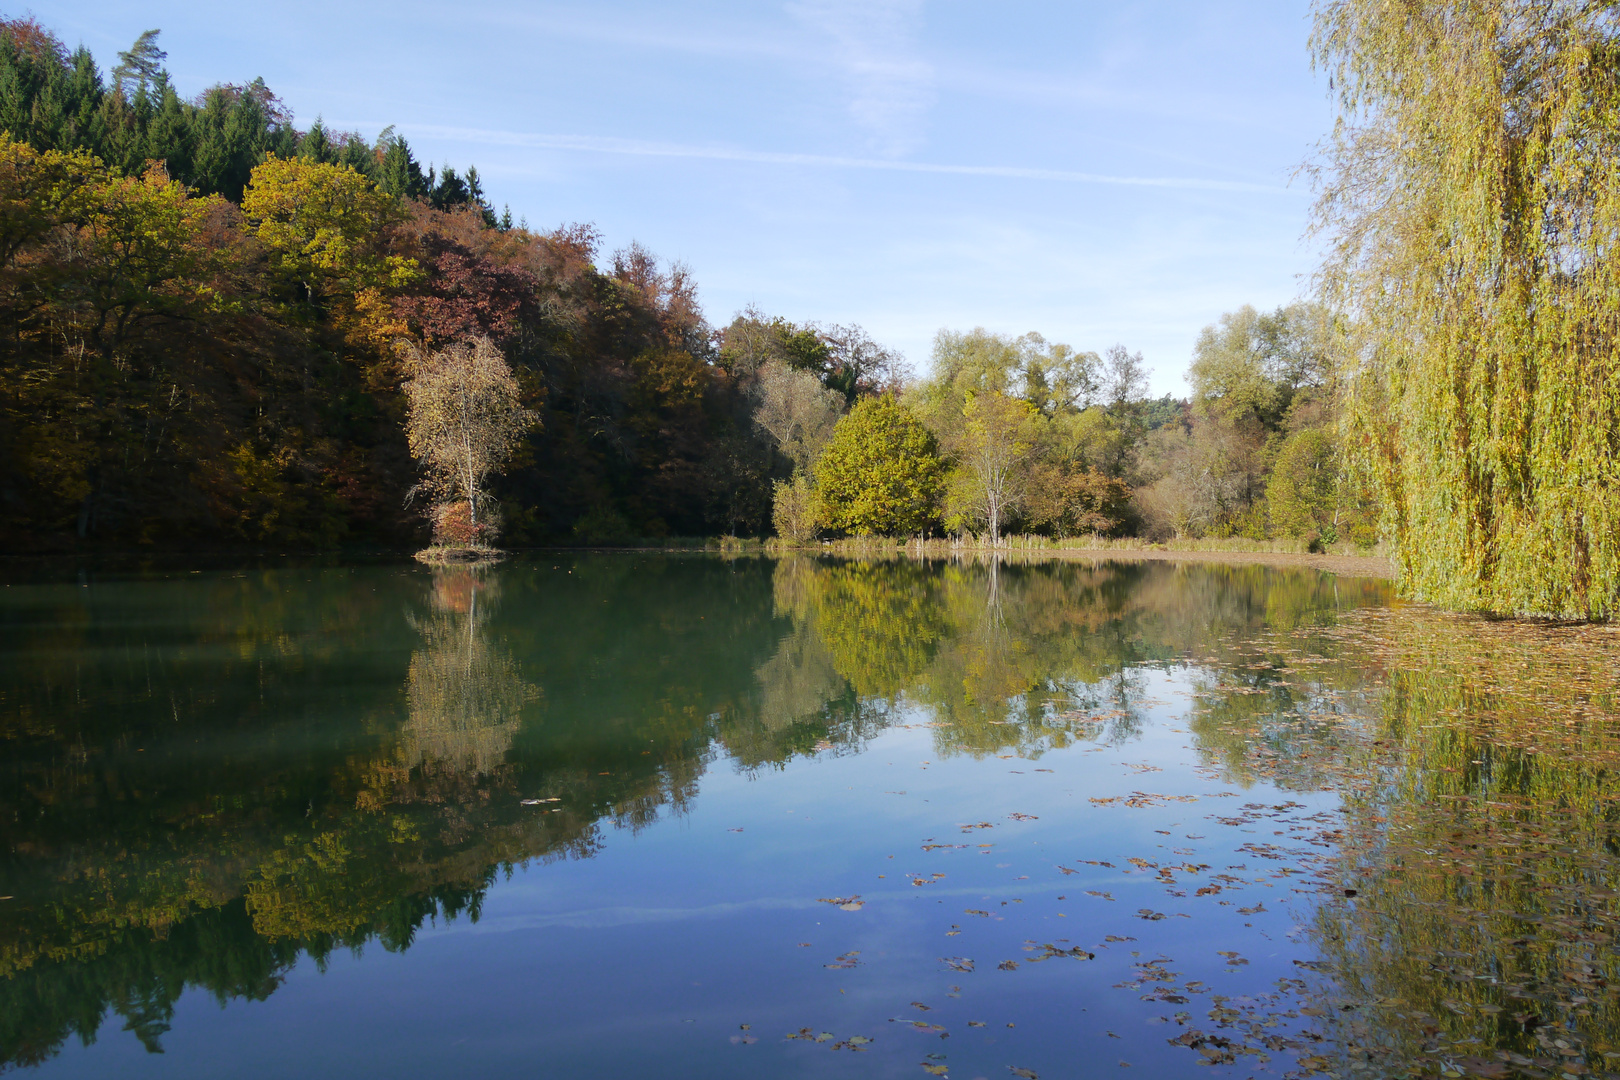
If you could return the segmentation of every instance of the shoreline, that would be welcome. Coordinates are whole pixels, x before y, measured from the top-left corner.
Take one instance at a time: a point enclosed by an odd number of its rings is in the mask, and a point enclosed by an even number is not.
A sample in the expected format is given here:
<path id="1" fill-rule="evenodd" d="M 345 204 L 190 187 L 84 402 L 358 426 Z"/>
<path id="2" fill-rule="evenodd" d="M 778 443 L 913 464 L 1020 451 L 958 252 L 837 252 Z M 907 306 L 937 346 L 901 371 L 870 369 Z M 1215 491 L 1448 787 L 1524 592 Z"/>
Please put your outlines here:
<path id="1" fill-rule="evenodd" d="M 1059 549 L 1047 552 L 1029 553 L 1030 558 L 1086 559 L 1092 561 L 1127 560 L 1196 562 L 1235 564 L 1258 564 L 1312 569 L 1345 576 L 1394 579 L 1393 567 L 1388 557 L 1284 552 L 1206 551 L 1091 549 Z"/>
<path id="2" fill-rule="evenodd" d="M 340 565 L 347 563 L 414 561 L 431 565 L 478 565 L 472 562 L 430 562 L 407 550 L 369 550 L 342 552 L 203 551 L 184 554 L 176 552 L 113 552 L 13 555 L 0 557 L 0 578 L 12 576 L 5 571 L 81 568 L 88 562 L 115 573 L 145 570 L 172 571 L 182 568 L 234 569 L 257 563 L 286 565 L 286 561 Z M 1068 561 L 1160 561 L 1306 568 L 1346 576 L 1393 579 L 1393 564 L 1386 556 L 1268 551 L 1218 550 L 1179 550 L 1150 547 L 1046 548 L 1002 548 L 998 554 L 1005 562 Z M 521 548 L 503 552 L 507 562 L 538 554 L 597 553 L 702 555 L 866 559 L 984 560 L 995 551 L 981 546 L 919 551 L 899 545 L 850 550 L 833 543 L 796 547 L 766 546 L 757 542 L 737 547 L 586 546 Z"/>

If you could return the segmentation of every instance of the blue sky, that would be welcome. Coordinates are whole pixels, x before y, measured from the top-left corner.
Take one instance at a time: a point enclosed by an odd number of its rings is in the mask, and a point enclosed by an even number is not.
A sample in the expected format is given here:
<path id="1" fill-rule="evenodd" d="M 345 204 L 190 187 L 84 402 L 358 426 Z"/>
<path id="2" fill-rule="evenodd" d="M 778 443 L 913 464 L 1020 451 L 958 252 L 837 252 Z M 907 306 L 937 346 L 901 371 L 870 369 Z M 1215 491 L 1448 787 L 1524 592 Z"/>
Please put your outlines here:
<path id="1" fill-rule="evenodd" d="M 599 226 L 609 251 L 633 240 L 693 268 L 710 321 L 722 324 L 747 303 L 798 321 L 857 322 L 926 371 L 931 337 L 940 327 L 1028 331 L 1097 351 L 1119 342 L 1146 354 L 1156 392 L 1184 392 L 1183 376 L 1198 329 L 1245 302 L 1268 308 L 1301 295 L 1315 260 L 1304 233 L 1311 192 L 1293 173 L 1332 123 L 1325 82 L 1309 69 L 1309 3 L 1039 3 L 1020 0 L 705 0 L 689 2 L 322 4 L 281 0 L 274 5 L 83 1 L 36 5 L 34 13 L 69 43 L 89 45 L 106 71 L 142 30 L 158 27 L 181 93 L 262 75 L 304 125 L 320 113 L 328 125 L 373 136 L 393 123 L 425 163 L 477 164 L 491 197 L 538 227 L 583 220 Z"/>

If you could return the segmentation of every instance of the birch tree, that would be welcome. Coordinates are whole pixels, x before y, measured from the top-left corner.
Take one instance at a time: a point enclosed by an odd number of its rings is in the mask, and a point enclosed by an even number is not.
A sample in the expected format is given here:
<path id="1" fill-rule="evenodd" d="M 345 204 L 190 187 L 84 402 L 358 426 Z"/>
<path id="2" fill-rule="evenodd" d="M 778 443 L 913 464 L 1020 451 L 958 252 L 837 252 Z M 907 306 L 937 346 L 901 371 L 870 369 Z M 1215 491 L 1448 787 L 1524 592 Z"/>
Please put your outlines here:
<path id="1" fill-rule="evenodd" d="M 962 411 L 963 425 L 949 440 L 958 462 L 958 483 L 953 485 L 953 495 L 965 502 L 972 515 L 985 523 L 992 546 L 1000 544 L 1002 526 L 1010 513 L 1019 508 L 1026 494 L 1030 463 L 1039 443 L 1038 412 L 1026 401 L 996 392 L 967 395 Z"/>
<path id="2" fill-rule="evenodd" d="M 435 540 L 464 544 L 491 537 L 497 524 L 488 506 L 487 481 L 499 473 L 538 418 L 521 404 L 519 387 L 501 351 L 488 338 L 480 337 L 430 353 L 417 353 L 411 364 L 411 378 L 402 386 L 407 402 L 406 436 L 412 455 L 422 463 L 426 475 L 412 491 L 434 497 Z"/>

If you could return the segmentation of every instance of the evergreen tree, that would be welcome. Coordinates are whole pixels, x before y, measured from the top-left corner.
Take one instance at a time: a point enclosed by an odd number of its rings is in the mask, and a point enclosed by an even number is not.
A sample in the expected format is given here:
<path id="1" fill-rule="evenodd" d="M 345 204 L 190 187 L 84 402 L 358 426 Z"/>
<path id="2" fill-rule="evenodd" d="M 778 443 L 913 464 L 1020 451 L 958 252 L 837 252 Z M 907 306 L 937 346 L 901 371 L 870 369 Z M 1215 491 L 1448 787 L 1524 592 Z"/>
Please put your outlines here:
<path id="1" fill-rule="evenodd" d="M 380 160 L 376 168 L 375 180 L 379 189 L 398 198 L 422 198 L 428 192 L 428 183 L 404 138 L 396 134 L 391 126 L 380 134 L 377 141 L 375 153 Z"/>
<path id="2" fill-rule="evenodd" d="M 485 223 L 486 227 L 493 228 L 497 227 L 497 220 L 492 207 L 486 197 L 481 184 L 481 179 L 475 166 L 470 166 L 467 175 L 468 199 L 469 203 L 478 209 Z"/>
<path id="3" fill-rule="evenodd" d="M 162 70 L 161 64 L 168 54 L 156 45 L 161 30 L 154 29 L 143 32 L 129 50 L 118 53 L 120 62 L 112 73 L 114 91 L 130 98 L 146 91 L 157 78 Z"/>
<path id="4" fill-rule="evenodd" d="M 300 140 L 298 148 L 298 157 L 321 164 L 332 163 L 336 155 L 331 141 L 327 133 L 321 118 L 318 116 Z"/>
<path id="5" fill-rule="evenodd" d="M 427 199 L 435 209 L 446 210 L 467 204 L 472 199 L 467 185 L 451 166 L 446 163 L 441 174 L 430 170 L 429 179 L 430 192 Z"/>

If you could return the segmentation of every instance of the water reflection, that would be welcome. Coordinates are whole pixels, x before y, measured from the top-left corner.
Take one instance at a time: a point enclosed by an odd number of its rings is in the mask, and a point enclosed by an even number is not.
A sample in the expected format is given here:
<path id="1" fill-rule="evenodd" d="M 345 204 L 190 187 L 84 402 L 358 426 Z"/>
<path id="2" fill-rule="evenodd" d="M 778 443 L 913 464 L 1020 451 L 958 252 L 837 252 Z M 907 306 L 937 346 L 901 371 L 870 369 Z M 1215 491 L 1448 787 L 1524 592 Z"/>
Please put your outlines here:
<path id="1" fill-rule="evenodd" d="M 1263 777 L 1304 789 L 1336 786 L 1368 744 L 1362 724 L 1382 699 L 1387 658 L 1340 632 L 1343 611 L 1387 602 L 1385 585 L 1261 567 L 1073 562 L 1042 564 L 576 558 L 485 570 L 291 570 L 8 590 L 0 654 L 0 735 L 10 749 L 0 769 L 0 878 L 14 898 L 0 908 L 0 1064 L 40 1063 L 71 1038 L 93 1039 L 108 1013 L 157 1051 L 183 990 L 200 986 L 222 1001 L 274 994 L 294 962 L 372 943 L 405 950 L 428 919 L 476 918 L 503 867 L 595 855 L 613 829 L 638 830 L 692 805 L 705 772 L 721 762 L 761 773 L 814 753 L 855 753 L 897 720 L 927 718 L 937 758 L 1035 757 L 1086 740 L 1126 746 L 1145 731 L 1154 669 L 1194 672 L 1203 693 L 1187 716 L 1205 759 L 1245 782 Z M 1333 941 L 1361 942 L 1371 929 L 1343 920 Z"/>
<path id="2" fill-rule="evenodd" d="M 487 626 L 499 597 L 499 579 L 488 567 L 462 567 L 433 569 L 430 614 L 410 619 L 425 641 L 412 655 L 406 681 L 407 717 L 402 729 L 400 759 L 407 769 L 431 768 L 478 775 L 490 774 L 503 761 L 521 722 L 524 705 L 540 696 L 539 688 L 523 680 L 517 664 L 508 651 L 491 641 Z"/>
<path id="3" fill-rule="evenodd" d="M 1620 774 L 1620 655 L 1614 630 L 1408 613 L 1366 613 L 1340 630 L 1346 653 L 1389 674 L 1376 724 L 1347 745 L 1339 766 L 1349 812 L 1339 857 L 1341 876 L 1358 891 L 1320 909 L 1316 930 L 1333 967 L 1335 1067 L 1362 1072 L 1452 1072 L 1483 1076 L 1613 1075 L 1620 1064 Z"/>

